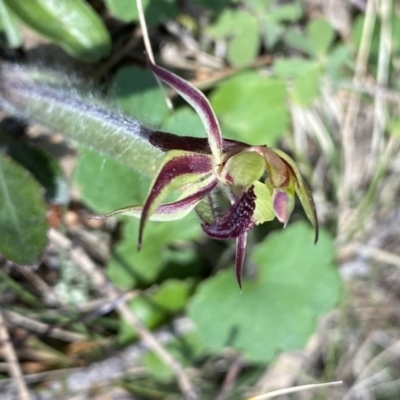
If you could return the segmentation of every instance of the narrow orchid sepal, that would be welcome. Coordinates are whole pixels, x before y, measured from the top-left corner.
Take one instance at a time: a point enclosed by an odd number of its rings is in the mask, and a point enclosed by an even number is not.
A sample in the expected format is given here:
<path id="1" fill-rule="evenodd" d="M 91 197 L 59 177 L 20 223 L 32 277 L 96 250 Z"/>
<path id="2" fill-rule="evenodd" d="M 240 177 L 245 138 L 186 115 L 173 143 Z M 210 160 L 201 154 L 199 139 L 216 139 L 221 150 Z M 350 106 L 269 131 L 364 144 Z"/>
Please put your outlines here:
<path id="1" fill-rule="evenodd" d="M 196 206 L 202 198 L 206 196 L 214 189 L 218 182 L 212 174 L 209 177 L 199 182 L 193 184 L 184 191 L 179 198 L 175 201 L 163 204 L 157 207 L 156 211 L 149 217 L 149 221 L 158 221 L 160 222 L 173 221 L 181 219 L 188 215 Z M 101 220 L 112 216 L 121 215 L 129 215 L 140 219 L 143 211 L 143 206 L 128 206 L 107 214 L 94 216 L 93 216 L 88 219 Z"/>
<path id="2" fill-rule="evenodd" d="M 274 153 L 278 155 L 281 159 L 285 161 L 290 168 L 295 178 L 294 183 L 295 192 L 299 198 L 307 217 L 313 226 L 315 231 L 315 237 L 314 242 L 317 243 L 318 239 L 319 230 L 318 221 L 315 204 L 310 190 L 306 182 L 303 178 L 296 164 L 292 158 L 282 151 L 278 149 L 272 149 Z"/>
<path id="3" fill-rule="evenodd" d="M 154 74 L 162 81 L 172 88 L 193 107 L 202 121 L 207 133 L 210 148 L 213 155 L 216 160 L 220 160 L 223 147 L 222 133 L 216 116 L 206 96 L 199 90 L 188 82 L 171 72 L 161 67 L 156 65 L 147 57 L 147 64 Z"/>
<path id="4" fill-rule="evenodd" d="M 175 190 L 200 181 L 211 175 L 212 169 L 212 159 L 209 155 L 180 151 L 176 151 L 172 150 L 165 155 L 162 165 L 154 181 L 143 208 L 140 222 L 138 244 L 140 250 L 142 240 L 144 227 L 147 220 L 154 212 L 168 194 Z"/>

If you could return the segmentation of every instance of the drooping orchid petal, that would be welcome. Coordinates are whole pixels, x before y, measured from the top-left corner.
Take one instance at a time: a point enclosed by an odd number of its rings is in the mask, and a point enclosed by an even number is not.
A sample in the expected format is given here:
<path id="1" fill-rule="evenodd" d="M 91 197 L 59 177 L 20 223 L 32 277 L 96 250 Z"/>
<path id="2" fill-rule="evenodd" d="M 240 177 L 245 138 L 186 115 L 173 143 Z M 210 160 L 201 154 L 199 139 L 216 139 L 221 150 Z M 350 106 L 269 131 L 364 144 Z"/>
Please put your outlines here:
<path id="1" fill-rule="evenodd" d="M 223 147 L 223 143 L 222 136 L 218 121 L 214 112 L 208 100 L 202 92 L 192 85 L 178 76 L 167 70 L 152 63 L 148 57 L 147 59 L 147 64 L 152 71 L 159 79 L 178 92 L 195 110 L 201 119 L 206 130 L 207 135 L 211 152 L 218 163 L 220 161 Z"/>
<path id="2" fill-rule="evenodd" d="M 168 194 L 175 190 L 200 181 L 209 177 L 211 174 L 213 166 L 211 156 L 203 154 L 173 150 L 166 154 L 161 167 L 156 177 L 149 194 L 143 207 L 140 223 L 138 245 L 140 249 L 142 241 L 144 227 L 147 220 L 154 212 Z"/>
<path id="3" fill-rule="evenodd" d="M 200 201 L 214 189 L 218 182 L 212 174 L 209 177 L 191 185 L 186 189 L 176 201 L 163 204 L 157 207 L 156 211 L 149 217 L 149 220 L 154 221 L 172 221 L 181 219 L 188 215 Z M 104 215 L 93 216 L 89 219 L 104 219 L 112 216 L 121 215 L 129 215 L 140 219 L 143 211 L 143 206 L 128 206 Z"/>

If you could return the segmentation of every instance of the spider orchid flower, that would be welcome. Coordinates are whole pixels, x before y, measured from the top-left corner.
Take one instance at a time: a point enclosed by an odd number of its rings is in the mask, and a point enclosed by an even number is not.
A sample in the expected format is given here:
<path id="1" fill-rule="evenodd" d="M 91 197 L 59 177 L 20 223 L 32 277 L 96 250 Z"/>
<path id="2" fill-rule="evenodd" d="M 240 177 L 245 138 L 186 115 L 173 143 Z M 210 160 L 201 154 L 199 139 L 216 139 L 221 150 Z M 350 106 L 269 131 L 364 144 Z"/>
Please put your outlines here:
<path id="1" fill-rule="evenodd" d="M 238 283 L 241 288 L 241 277 L 245 252 L 247 231 L 256 225 L 276 218 L 286 226 L 295 205 L 295 195 L 297 195 L 309 220 L 315 229 L 315 243 L 318 237 L 318 223 L 313 198 L 294 161 L 281 150 L 270 148 L 265 145 L 253 146 L 240 142 L 223 138 L 216 115 L 205 95 L 187 81 L 147 60 L 149 67 L 158 78 L 177 92 L 193 107 L 202 121 L 207 134 L 207 139 L 176 135 L 169 133 L 157 131 L 150 134 L 150 143 L 166 153 L 143 206 L 130 206 L 97 218 L 102 218 L 117 214 L 127 213 L 140 218 L 138 245 L 140 249 L 147 220 L 168 221 L 182 218 L 194 209 L 200 218 L 203 231 L 212 238 L 221 239 L 236 238 L 236 255 L 235 266 Z M 230 201 L 230 208 L 221 216 L 216 216 L 214 192 L 220 188 Z M 162 202 L 174 190 L 179 190 L 180 194 L 177 200 L 167 203 Z M 266 172 L 267 177 L 265 181 L 261 181 Z"/>

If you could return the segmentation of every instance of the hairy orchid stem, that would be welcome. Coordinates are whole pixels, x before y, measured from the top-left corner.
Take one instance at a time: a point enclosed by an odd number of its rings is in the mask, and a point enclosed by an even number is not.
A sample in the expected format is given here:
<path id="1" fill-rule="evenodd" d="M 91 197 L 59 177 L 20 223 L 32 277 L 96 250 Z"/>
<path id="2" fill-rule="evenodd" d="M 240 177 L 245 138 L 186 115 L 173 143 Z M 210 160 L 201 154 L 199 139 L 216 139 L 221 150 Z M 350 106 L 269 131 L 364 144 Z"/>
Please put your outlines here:
<path id="1" fill-rule="evenodd" d="M 149 137 L 152 131 L 141 124 L 139 121 L 101 104 L 98 100 L 94 101 L 88 94 L 82 94 L 69 82 L 67 77 L 50 74 L 51 79 L 47 81 L 43 78 L 45 74 L 34 73 L 32 69 L 6 64 L 1 64 L 0 69 L 0 107 L 15 115 L 39 122 L 61 133 L 79 145 L 112 157 L 144 175 L 153 176 L 164 154 L 149 142 Z"/>

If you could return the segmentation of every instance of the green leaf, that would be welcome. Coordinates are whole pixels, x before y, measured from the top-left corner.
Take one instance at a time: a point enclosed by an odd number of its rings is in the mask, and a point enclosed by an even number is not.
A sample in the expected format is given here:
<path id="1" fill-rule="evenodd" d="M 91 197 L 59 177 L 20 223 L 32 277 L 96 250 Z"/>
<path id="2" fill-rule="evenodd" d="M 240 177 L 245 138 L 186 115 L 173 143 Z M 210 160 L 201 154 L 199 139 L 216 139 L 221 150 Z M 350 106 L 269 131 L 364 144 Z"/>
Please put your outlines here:
<path id="1" fill-rule="evenodd" d="M 221 16 L 216 23 L 209 28 L 208 32 L 212 37 L 219 38 L 225 38 L 229 40 L 228 45 L 228 60 L 232 65 L 239 66 L 247 65 L 256 58 L 259 48 L 260 42 L 259 38 L 258 25 L 256 18 L 250 14 L 246 12 L 227 10 Z"/>
<path id="2" fill-rule="evenodd" d="M 164 20 L 173 18 L 176 14 L 177 10 L 174 0 L 157 0 L 156 2 L 148 0 L 142 0 L 142 3 L 145 15 L 147 25 L 153 26 Z M 105 0 L 106 4 L 113 16 L 125 22 L 138 21 L 139 19 L 135 0 Z"/>
<path id="3" fill-rule="evenodd" d="M 291 92 L 294 102 L 302 106 L 308 106 L 316 99 L 319 93 L 320 81 L 320 64 L 316 61 L 297 58 L 287 58 L 285 59 L 280 59 L 276 61 L 273 68 L 273 72 L 279 77 L 284 79 L 293 78 L 293 85 Z"/>
<path id="4" fill-rule="evenodd" d="M 276 76 L 283 79 L 293 78 L 307 72 L 311 69 L 319 67 L 319 63 L 313 60 L 309 60 L 300 58 L 293 57 L 293 58 L 288 57 L 286 58 L 282 58 L 276 60 L 273 66 L 273 71 Z"/>
<path id="5" fill-rule="evenodd" d="M 26 24 L 59 45 L 68 53 L 72 56 L 87 62 L 97 62 L 99 59 L 108 55 L 111 49 L 111 39 L 107 30 L 101 19 L 87 2 L 82 0 L 4 0 L 9 8 Z"/>
<path id="6" fill-rule="evenodd" d="M 264 23 L 264 27 L 263 34 L 265 44 L 268 49 L 272 49 L 282 36 L 285 30 L 284 26 L 274 21 L 271 21 L 267 19 Z"/>
<path id="7" fill-rule="evenodd" d="M 303 12 L 301 4 L 299 2 L 291 4 L 282 5 L 278 7 L 272 9 L 268 11 L 267 18 L 272 21 L 279 22 L 295 22 L 299 20 L 302 16 Z"/>
<path id="8" fill-rule="evenodd" d="M 74 171 L 74 182 L 79 189 L 82 200 L 94 210 L 99 213 L 107 213 L 119 208 L 135 204 L 142 204 L 147 194 L 150 184 L 150 179 L 143 177 L 138 173 L 127 167 L 121 164 L 113 158 L 102 155 L 87 149 L 82 149 Z"/>
<path id="9" fill-rule="evenodd" d="M 56 159 L 42 149 L 33 147 L 22 141 L 18 141 L 0 132 L 0 146 L 6 146 L 8 155 L 18 163 L 27 169 L 34 177 L 45 189 L 45 199 L 49 202 L 56 204 L 67 204 L 69 201 L 69 184 L 60 167 Z"/>
<path id="10" fill-rule="evenodd" d="M 288 127 L 289 121 L 289 115 L 286 103 L 286 89 L 284 81 L 263 77 L 255 72 L 249 72 L 236 75 L 236 76 L 223 82 L 218 89 L 214 91 L 211 97 L 211 103 L 220 120 L 224 135 L 255 145 L 259 145 L 266 144 L 273 147 Z"/>
<path id="11" fill-rule="evenodd" d="M 183 310 L 193 289 L 194 284 L 193 280 L 180 281 L 182 280 L 169 279 L 161 284 L 157 290 L 152 291 L 150 294 L 141 296 L 136 298 L 129 303 L 129 307 L 135 314 L 139 318 L 141 322 L 151 329 L 155 328 L 177 313 Z M 120 343 L 125 343 L 132 340 L 137 337 L 131 326 L 123 321 L 121 324 L 118 339 Z"/>
<path id="12" fill-rule="evenodd" d="M 114 82 L 114 94 L 123 110 L 138 119 L 145 124 L 157 125 L 162 123 L 168 115 L 169 111 L 162 93 L 159 88 L 151 71 L 135 67 L 124 67 L 117 71 Z"/>
<path id="13" fill-rule="evenodd" d="M 301 74 L 296 77 L 294 81 L 293 90 L 293 97 L 295 102 L 299 105 L 306 107 L 312 104 L 313 102 L 318 96 L 320 92 L 320 66 L 314 66 L 305 71 Z"/>
<path id="14" fill-rule="evenodd" d="M 258 275 L 253 281 L 245 280 L 242 293 L 237 289 L 234 275 L 231 270 L 222 271 L 213 278 L 201 284 L 189 305 L 189 315 L 196 325 L 199 338 L 210 351 L 218 352 L 227 346 L 240 350 L 247 359 L 258 362 L 269 362 L 278 351 L 291 351 L 303 347 L 314 330 L 317 322 L 317 317 L 329 311 L 339 300 L 341 291 L 339 275 L 333 263 L 335 253 L 333 240 L 326 232 L 322 232 L 318 245 L 313 245 L 313 231 L 304 223 L 296 223 L 281 231 L 272 234 L 254 249 L 253 260 L 257 267 Z"/>
<path id="15" fill-rule="evenodd" d="M 203 125 L 198 115 L 190 108 L 185 106 L 178 109 L 174 111 L 163 124 L 161 130 L 167 132 L 182 136 L 205 137 L 206 133 Z"/>
<path id="16" fill-rule="evenodd" d="M 19 264 L 33 264 L 38 262 L 47 242 L 47 236 L 46 207 L 42 195 L 42 189 L 26 170 L 4 155 L 0 153 L 0 229 L 1 233 L 0 248 L 0 252 L 8 259 Z"/>
<path id="17" fill-rule="evenodd" d="M 196 217 L 193 213 L 181 220 L 168 222 L 169 223 L 149 221 L 146 227 L 142 248 L 139 252 L 137 249 L 137 243 L 139 228 L 139 221 L 133 218 L 128 220 L 124 228 L 124 239 L 115 248 L 112 258 L 107 266 L 107 274 L 118 287 L 125 289 L 129 289 L 133 287 L 138 283 L 148 283 L 154 281 L 168 263 L 172 263 L 177 268 L 182 264 L 187 264 L 194 259 L 195 253 L 193 249 L 183 250 L 185 249 L 175 250 L 169 247 L 170 244 L 181 241 L 187 241 L 195 239 L 200 233 L 201 230 Z"/>
<path id="18" fill-rule="evenodd" d="M 307 35 L 310 43 L 315 55 L 319 57 L 325 56 L 329 48 L 333 41 L 335 34 L 334 30 L 331 26 L 326 20 L 322 19 L 315 19 L 309 23 L 307 27 Z"/>
<path id="19" fill-rule="evenodd" d="M 313 55 L 313 50 L 311 45 L 309 42 L 308 37 L 305 37 L 303 33 L 297 30 L 293 29 L 288 29 L 285 34 L 284 37 L 284 42 L 289 46 L 294 48 L 295 49 L 305 53 L 309 55 Z"/>
<path id="20" fill-rule="evenodd" d="M 5 5 L 4 0 L 0 0 L 0 31 L 5 37 L 7 45 L 11 48 L 17 48 L 21 46 L 23 42 L 22 35 L 19 26 L 18 21 L 16 17 L 9 8 Z"/>

